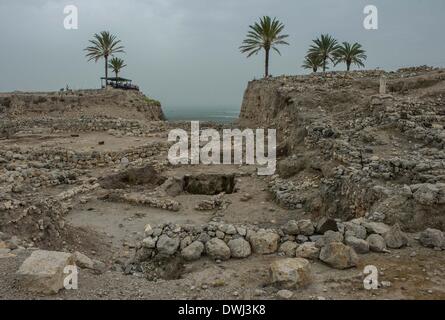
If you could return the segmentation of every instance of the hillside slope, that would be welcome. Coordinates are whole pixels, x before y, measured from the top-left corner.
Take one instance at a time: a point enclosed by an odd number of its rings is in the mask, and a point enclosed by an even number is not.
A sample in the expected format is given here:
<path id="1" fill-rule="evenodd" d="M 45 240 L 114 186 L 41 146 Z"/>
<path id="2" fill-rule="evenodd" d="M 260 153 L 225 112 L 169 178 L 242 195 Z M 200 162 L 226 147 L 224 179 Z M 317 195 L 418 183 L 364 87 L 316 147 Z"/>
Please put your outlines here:
<path id="1" fill-rule="evenodd" d="M 24 93 L 20 92 L 8 93 L 0 93 L 0 113 L 2 118 L 15 119 L 22 119 L 53 118 L 76 119 L 80 117 L 114 118 L 146 120 L 150 121 L 155 120 L 163 120 L 164 116 L 159 102 L 152 100 L 145 96 L 141 92 L 110 89 L 105 90 L 87 90 L 60 92 L 34 93 Z"/>
<path id="2" fill-rule="evenodd" d="M 401 70 L 387 74 L 387 94 L 379 94 L 380 79 L 384 71 L 343 72 L 291 77 L 281 77 L 250 82 L 245 93 L 240 118 L 241 125 L 276 128 L 281 158 L 278 167 L 279 177 L 270 184 L 277 201 L 288 207 L 303 206 L 309 213 L 346 218 L 366 217 L 379 221 L 400 222 L 408 229 L 418 230 L 426 226 L 445 228 L 445 70 L 420 67 Z"/>

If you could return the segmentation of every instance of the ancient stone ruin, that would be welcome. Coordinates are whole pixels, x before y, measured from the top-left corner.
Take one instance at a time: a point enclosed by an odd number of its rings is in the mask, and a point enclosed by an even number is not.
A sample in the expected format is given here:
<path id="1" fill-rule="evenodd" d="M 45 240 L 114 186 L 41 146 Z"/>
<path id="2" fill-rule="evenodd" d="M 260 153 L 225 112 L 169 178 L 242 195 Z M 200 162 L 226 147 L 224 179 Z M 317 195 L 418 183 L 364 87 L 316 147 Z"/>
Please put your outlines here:
<path id="1" fill-rule="evenodd" d="M 0 298 L 199 299 L 343 299 L 445 298 L 445 276 L 445 70 L 420 67 L 389 72 L 379 71 L 333 72 L 303 76 L 284 76 L 251 81 L 246 89 L 237 128 L 272 128 L 277 130 L 277 170 L 273 176 L 258 176 L 255 165 L 172 165 L 166 156 L 171 145 L 167 138 L 171 129 L 190 127 L 190 123 L 165 122 L 160 104 L 140 93 L 112 89 L 47 93 L 13 93 L 0 95 Z M 369 265 L 378 269 L 377 287 L 367 291 L 365 283 Z M 64 281 L 70 270 L 78 270 L 78 289 L 67 287 Z M 228 126 L 206 122 L 201 126 L 222 131 Z"/>

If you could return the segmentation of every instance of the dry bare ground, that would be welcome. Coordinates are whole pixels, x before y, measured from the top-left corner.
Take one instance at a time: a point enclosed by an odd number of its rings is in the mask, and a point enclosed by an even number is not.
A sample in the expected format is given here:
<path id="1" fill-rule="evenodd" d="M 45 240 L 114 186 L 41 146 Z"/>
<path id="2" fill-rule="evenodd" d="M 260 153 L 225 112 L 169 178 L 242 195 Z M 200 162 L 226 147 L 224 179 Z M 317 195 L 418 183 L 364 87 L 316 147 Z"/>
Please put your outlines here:
<path id="1" fill-rule="evenodd" d="M 378 95 L 381 71 L 342 73 L 329 73 L 325 76 L 284 77 L 252 82 L 245 93 L 239 126 L 277 128 L 279 158 L 276 175 L 264 177 L 258 176 L 255 167 L 244 165 L 170 165 L 167 158 L 169 129 L 180 127 L 189 130 L 189 124 L 164 122 L 161 108 L 142 96 L 119 92 L 79 92 L 47 94 L 0 94 L 1 116 L 0 167 L 0 295 L 2 299 L 357 299 L 445 299 L 444 215 L 445 209 L 445 126 L 444 70 L 413 68 L 388 75 L 388 94 Z M 79 271 L 78 290 L 61 289 L 51 295 L 30 291 L 31 286 L 17 272 L 27 258 L 40 250 L 85 254 L 85 261 L 75 256 Z M 279 275 L 271 271 L 271 264 L 284 261 L 307 259 L 309 268 L 294 267 Z M 377 266 L 379 289 L 365 290 L 363 269 L 368 265 Z M 383 239 L 382 249 L 373 242 L 373 238 Z M 215 124 L 201 124 L 221 130 L 224 126 Z M 323 228 L 322 218 L 329 218 Z M 287 281 L 274 281 L 283 276 Z"/>

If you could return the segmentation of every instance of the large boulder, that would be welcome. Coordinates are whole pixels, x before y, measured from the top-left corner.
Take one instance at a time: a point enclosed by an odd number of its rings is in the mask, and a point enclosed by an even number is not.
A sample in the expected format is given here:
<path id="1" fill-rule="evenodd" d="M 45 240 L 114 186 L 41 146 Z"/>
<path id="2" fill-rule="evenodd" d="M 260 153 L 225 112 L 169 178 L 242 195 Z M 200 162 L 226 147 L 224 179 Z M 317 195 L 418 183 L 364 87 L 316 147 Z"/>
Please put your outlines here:
<path id="1" fill-rule="evenodd" d="M 302 235 L 309 236 L 314 234 L 315 230 L 315 228 L 311 220 L 307 219 L 303 219 L 298 221 L 292 220 L 288 221 L 283 227 L 283 231 L 287 234 L 292 235 Z"/>
<path id="2" fill-rule="evenodd" d="M 354 267 L 358 264 L 359 258 L 354 250 L 354 249 L 339 242 L 331 242 L 323 247 L 320 252 L 320 257 L 319 255 L 320 260 L 324 262 L 330 266 L 337 269 L 345 269 L 349 268 Z"/>
<path id="3" fill-rule="evenodd" d="M 329 231 L 327 231 L 323 236 L 319 238 L 316 242 L 317 247 L 321 248 L 322 247 L 332 242 L 343 242 L 344 238 L 343 234 L 339 232 Z"/>
<path id="4" fill-rule="evenodd" d="M 388 248 L 397 249 L 404 247 L 408 244 L 408 239 L 406 235 L 401 229 L 399 225 L 400 224 L 394 224 L 388 232 L 383 235 L 384 239 Z"/>
<path id="5" fill-rule="evenodd" d="M 435 229 L 428 228 L 420 234 L 420 241 L 423 246 L 433 248 L 440 248 L 445 246 L 445 238 L 443 232 L 439 230 Z"/>
<path id="6" fill-rule="evenodd" d="M 228 242 L 228 246 L 230 249 L 232 257 L 237 258 L 245 258 L 251 255 L 251 247 L 249 243 L 249 242 L 242 238 L 236 238 L 238 239 L 233 239 Z"/>
<path id="7" fill-rule="evenodd" d="M 413 196 L 415 200 L 419 203 L 423 205 L 430 206 L 435 205 L 438 201 L 439 194 L 440 190 L 438 189 L 436 185 L 428 184 L 421 184 L 414 193 Z"/>
<path id="8" fill-rule="evenodd" d="M 73 253 L 73 255 L 75 262 L 76 265 L 81 268 L 90 269 L 94 270 L 94 261 L 87 256 L 77 251 Z"/>
<path id="9" fill-rule="evenodd" d="M 320 247 L 319 249 L 314 242 L 307 242 L 302 244 L 301 244 L 297 249 L 295 253 L 296 257 L 314 260 L 318 259 L 320 251 Z"/>
<path id="10" fill-rule="evenodd" d="M 178 248 L 179 248 L 180 242 L 179 238 L 172 238 L 166 235 L 161 235 L 158 240 L 156 244 L 156 248 L 157 248 L 159 254 L 164 255 L 171 255 L 175 254 Z"/>
<path id="11" fill-rule="evenodd" d="M 198 260 L 201 256 L 204 250 L 204 246 L 202 242 L 198 241 L 194 241 L 194 242 L 184 248 L 181 252 L 181 256 L 187 261 L 193 261 Z"/>
<path id="12" fill-rule="evenodd" d="M 363 240 L 366 239 L 367 235 L 367 231 L 366 228 L 361 225 L 357 223 L 351 222 L 346 222 L 345 224 L 344 222 L 345 230 L 345 237 L 352 236 L 356 238 L 363 239 Z"/>
<path id="13" fill-rule="evenodd" d="M 353 236 L 347 236 L 345 240 L 345 244 L 351 247 L 355 250 L 356 253 L 361 254 L 365 254 L 369 252 L 370 251 L 369 244 L 366 240 L 360 239 Z"/>
<path id="14" fill-rule="evenodd" d="M 230 249 L 227 245 L 223 240 L 217 238 L 213 238 L 207 242 L 205 246 L 207 254 L 212 258 L 215 259 L 226 260 L 230 259 L 231 255 L 231 253 Z"/>
<path id="15" fill-rule="evenodd" d="M 22 264 L 17 273 L 18 279 L 21 287 L 33 293 L 46 294 L 55 294 L 64 288 L 64 280 L 67 275 L 64 272 L 65 267 L 76 264 L 75 263 L 73 255 L 68 253 L 51 251 L 37 250 L 32 253 Z"/>
<path id="16" fill-rule="evenodd" d="M 283 231 L 287 234 L 292 235 L 298 235 L 299 233 L 299 229 L 297 221 L 293 220 L 289 220 L 283 227 Z"/>
<path id="17" fill-rule="evenodd" d="M 287 257 L 295 257 L 295 252 L 298 245 L 296 242 L 291 241 L 287 241 L 283 243 L 282 243 L 279 248 L 278 250 L 280 253 L 284 253 Z"/>
<path id="18" fill-rule="evenodd" d="M 275 253 L 278 248 L 278 243 L 280 238 L 279 235 L 271 231 L 261 230 L 254 233 L 250 236 L 250 243 L 254 252 L 260 254 L 268 254 Z"/>
<path id="19" fill-rule="evenodd" d="M 390 227 L 387 225 L 381 222 L 372 222 L 366 221 L 362 223 L 364 224 L 363 225 L 366 229 L 369 235 L 370 234 L 375 234 L 382 235 L 390 231 Z"/>
<path id="20" fill-rule="evenodd" d="M 310 263 L 308 260 L 299 258 L 286 258 L 288 259 L 278 260 L 274 262 L 270 265 L 270 275 L 272 284 L 274 284 L 280 287 L 288 289 L 292 289 L 303 288 L 307 286 L 311 283 L 311 274 Z"/>
<path id="21" fill-rule="evenodd" d="M 386 247 L 386 243 L 384 238 L 381 235 L 377 234 L 372 234 L 367 238 L 367 242 L 369 243 L 370 250 L 374 252 L 379 252 L 377 253 L 385 252 L 387 251 Z"/>
<path id="22" fill-rule="evenodd" d="M 314 234 L 315 230 L 315 228 L 311 220 L 307 219 L 305 219 L 297 221 L 298 231 L 299 229 L 299 234 L 307 236 L 310 236 Z"/>

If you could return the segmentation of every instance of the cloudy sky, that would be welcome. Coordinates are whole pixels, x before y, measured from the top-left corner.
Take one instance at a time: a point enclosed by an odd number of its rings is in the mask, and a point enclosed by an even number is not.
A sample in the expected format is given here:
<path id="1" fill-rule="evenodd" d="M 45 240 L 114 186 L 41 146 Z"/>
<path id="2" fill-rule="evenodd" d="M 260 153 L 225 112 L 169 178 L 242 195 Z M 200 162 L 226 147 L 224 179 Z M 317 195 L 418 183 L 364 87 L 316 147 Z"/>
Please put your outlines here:
<path id="1" fill-rule="evenodd" d="M 445 1 L 441 0 L 260 0 L 17 0 L 0 0 L 0 91 L 27 90 L 57 90 L 68 85 L 73 88 L 92 88 L 100 86 L 99 77 L 103 75 L 103 62 L 88 62 L 82 51 L 94 33 L 106 30 L 116 34 L 123 42 L 127 53 L 123 56 L 128 66 L 121 75 L 135 80 L 146 94 L 158 99 L 168 108 L 197 106 L 218 107 L 238 107 L 241 103 L 242 95 L 248 81 L 263 74 L 263 55 L 258 55 L 247 60 L 238 50 L 250 24 L 256 21 L 260 16 L 267 15 L 278 18 L 286 25 L 285 32 L 289 34 L 290 46 L 281 48 L 282 56 L 272 55 L 271 70 L 272 75 L 293 74 L 308 72 L 300 68 L 304 55 L 312 39 L 322 33 L 330 33 L 341 41 L 357 41 L 363 44 L 368 54 L 367 68 L 396 69 L 403 66 L 422 65 L 445 66 Z M 379 10 L 379 29 L 371 31 L 363 28 L 363 8 L 369 4 L 376 5 Z M 63 24 L 64 17 L 63 8 L 70 4 L 77 5 L 79 12 L 79 30 L 65 30 Z"/>

